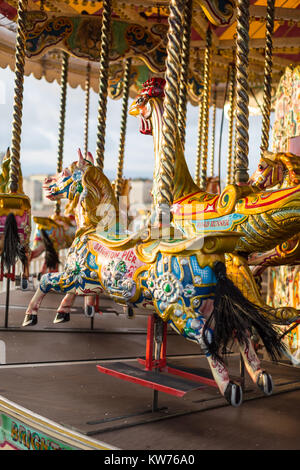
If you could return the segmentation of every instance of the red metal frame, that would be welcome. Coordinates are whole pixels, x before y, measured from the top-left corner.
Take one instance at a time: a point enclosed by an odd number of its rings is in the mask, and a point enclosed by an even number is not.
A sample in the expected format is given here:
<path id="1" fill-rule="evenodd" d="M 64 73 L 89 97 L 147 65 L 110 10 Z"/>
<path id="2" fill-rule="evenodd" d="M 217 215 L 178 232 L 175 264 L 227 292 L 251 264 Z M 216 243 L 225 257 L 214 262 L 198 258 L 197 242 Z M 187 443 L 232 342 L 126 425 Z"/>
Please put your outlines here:
<path id="1" fill-rule="evenodd" d="M 167 323 L 165 322 L 163 326 L 163 338 L 160 356 L 159 359 L 153 359 L 154 343 L 154 328 L 156 320 L 154 314 L 148 317 L 147 330 L 146 353 L 145 359 L 137 358 L 137 361 L 145 367 L 145 371 L 152 371 L 156 369 L 164 373 L 177 376 L 200 384 L 216 388 L 219 388 L 213 379 L 208 378 L 182 370 L 173 368 L 168 366 L 166 354 L 167 350 Z M 114 370 L 102 365 L 97 365 L 98 371 L 112 376 L 159 391 L 179 397 L 184 396 L 187 392 L 175 388 L 138 377 L 122 372 Z"/>
<path id="2" fill-rule="evenodd" d="M 15 265 L 13 265 L 12 270 L 12 272 L 4 273 L 4 269 L 3 264 L 1 261 L 0 274 L 0 281 L 2 282 L 4 277 L 8 278 L 9 279 L 14 282 L 15 280 Z"/>

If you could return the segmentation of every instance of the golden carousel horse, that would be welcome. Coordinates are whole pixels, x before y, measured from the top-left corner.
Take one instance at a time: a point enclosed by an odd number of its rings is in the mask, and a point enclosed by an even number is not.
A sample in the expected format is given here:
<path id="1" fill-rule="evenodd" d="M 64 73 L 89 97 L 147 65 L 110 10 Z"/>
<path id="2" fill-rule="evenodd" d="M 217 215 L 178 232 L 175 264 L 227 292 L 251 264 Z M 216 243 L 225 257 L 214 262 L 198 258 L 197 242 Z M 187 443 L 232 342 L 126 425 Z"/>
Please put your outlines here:
<path id="1" fill-rule="evenodd" d="M 239 233 L 241 236 L 233 253 L 226 255 L 226 266 L 228 275 L 248 299 L 257 304 L 267 308 L 259 293 L 256 283 L 247 262 L 247 257 L 252 253 L 267 251 L 284 242 L 300 231 L 300 185 L 284 188 L 272 191 L 261 191 L 255 185 L 238 186 L 233 184 L 227 185 L 221 194 L 214 194 L 203 191 L 196 185 L 187 167 L 178 131 L 177 131 L 173 194 L 173 204 L 171 210 L 173 217 L 173 223 L 185 236 L 192 237 L 204 233 L 213 232 L 219 230 Z M 153 135 L 155 159 L 154 180 L 158 180 L 161 166 L 160 158 L 161 153 L 163 105 L 165 80 L 158 78 L 152 78 L 145 83 L 139 94 L 130 107 L 129 113 L 141 119 L 140 133 Z M 278 309 L 269 310 L 270 318 L 277 322 L 285 324 L 290 322 L 299 316 L 299 312 L 291 307 L 283 307 Z M 157 204 L 157 194 L 153 190 L 154 208 Z"/>
<path id="2" fill-rule="evenodd" d="M 143 308 L 151 314 L 155 312 L 164 322 L 168 322 L 183 337 L 199 344 L 206 356 L 214 378 L 222 395 L 235 407 L 242 403 L 242 387 L 231 380 L 222 356 L 224 350 L 234 341 L 238 344 L 247 369 L 254 383 L 267 395 L 272 393 L 272 378 L 262 368 L 251 340 L 251 329 L 256 330 L 272 359 L 276 359 L 281 354 L 283 346 L 277 332 L 268 319 L 265 311 L 247 300 L 226 275 L 224 254 L 233 251 L 242 236 L 234 231 L 217 231 L 194 236 L 190 238 L 153 238 L 148 228 L 128 236 L 126 227 L 122 227 L 118 203 L 111 185 L 101 169 L 95 166 L 90 155 L 85 160 L 79 152 L 79 159 L 61 172 L 45 181 L 46 196 L 52 200 L 68 198 L 75 213 L 77 228 L 76 236 L 69 252 L 63 272 L 42 275 L 39 287 L 30 302 L 25 315 L 23 326 L 36 324 L 39 307 L 46 294 L 51 291 L 65 293 L 70 307 L 76 295 L 87 296 L 104 293 L 116 302 L 134 309 Z"/>
<path id="3" fill-rule="evenodd" d="M 289 152 L 285 153 L 279 152 L 276 153 L 265 151 L 259 162 L 257 169 L 250 179 L 249 184 L 263 190 L 274 187 L 285 188 L 299 186 L 300 178 L 300 157 Z M 252 267 L 252 271 L 254 275 L 261 275 L 264 270 L 270 266 L 276 266 L 289 264 L 294 265 L 300 264 L 300 239 L 298 233 L 274 248 L 262 253 L 254 253 L 249 256 L 248 262 Z"/>

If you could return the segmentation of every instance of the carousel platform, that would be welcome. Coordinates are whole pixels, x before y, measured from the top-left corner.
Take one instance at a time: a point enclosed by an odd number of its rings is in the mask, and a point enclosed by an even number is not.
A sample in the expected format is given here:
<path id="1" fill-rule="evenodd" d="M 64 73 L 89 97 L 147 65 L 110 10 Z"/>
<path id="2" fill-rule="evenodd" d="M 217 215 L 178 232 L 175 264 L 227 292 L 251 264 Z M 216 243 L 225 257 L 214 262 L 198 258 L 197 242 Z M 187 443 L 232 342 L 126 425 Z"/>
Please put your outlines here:
<path id="1" fill-rule="evenodd" d="M 21 327 L 26 305 L 34 292 L 11 290 L 8 327 L 4 328 L 5 293 L 0 294 L 1 315 L 0 320 L 0 446 L 4 449 L 39 449 L 144 450 L 276 450 L 299 449 L 300 387 L 300 369 L 285 362 L 276 365 L 264 360 L 263 365 L 272 375 L 275 386 L 274 395 L 266 397 L 251 383 L 246 373 L 244 403 L 238 408 L 230 407 L 216 388 L 204 383 L 196 383 L 191 379 L 184 382 L 181 377 L 172 377 L 174 389 L 184 388 L 181 396 L 163 392 L 152 386 L 145 386 L 104 373 L 99 368 L 129 372 L 143 377 L 144 371 L 143 362 L 136 359 L 145 357 L 147 333 L 147 316 L 138 310 L 134 319 L 128 319 L 122 308 L 103 298 L 100 303 L 102 314 L 96 314 L 93 321 L 83 315 L 83 298 L 76 299 L 70 322 L 58 325 L 52 324 L 61 295 L 49 294 L 42 305 L 37 326 L 27 329 Z M 199 354 L 199 347 L 168 330 L 167 351 L 167 364 L 170 368 L 211 378 L 206 358 Z M 231 377 L 240 380 L 240 355 L 233 352 L 228 359 Z M 152 382 L 170 386 L 169 374 L 152 372 Z"/>

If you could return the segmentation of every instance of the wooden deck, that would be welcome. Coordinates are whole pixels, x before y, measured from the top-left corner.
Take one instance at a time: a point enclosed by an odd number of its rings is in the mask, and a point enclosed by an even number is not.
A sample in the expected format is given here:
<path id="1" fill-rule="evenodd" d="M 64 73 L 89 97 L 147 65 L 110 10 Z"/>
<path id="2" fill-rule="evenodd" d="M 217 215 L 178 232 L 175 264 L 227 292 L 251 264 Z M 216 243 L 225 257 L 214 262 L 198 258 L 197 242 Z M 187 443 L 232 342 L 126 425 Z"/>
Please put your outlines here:
<path id="1" fill-rule="evenodd" d="M 31 447 L 35 444 L 19 434 L 22 427 L 32 436 L 35 431 L 46 437 L 64 448 L 94 449 L 151 450 L 212 450 L 299 449 L 300 387 L 300 369 L 284 363 L 277 365 L 264 361 L 264 367 L 271 372 L 275 385 L 274 396 L 264 397 L 247 378 L 244 402 L 240 408 L 231 408 L 215 387 L 202 386 L 198 389 L 192 388 L 182 398 L 158 392 L 158 410 L 152 411 L 154 395 L 153 390 L 99 372 L 97 364 L 112 367 L 121 362 L 135 368 L 143 369 L 136 359 L 145 355 L 147 316 L 139 310 L 134 319 L 128 319 L 120 307 L 105 299 L 101 299 L 102 315 L 96 314 L 93 322 L 82 314 L 82 298 L 76 299 L 70 323 L 54 325 L 53 320 L 61 297 L 57 294 L 49 294 L 42 305 L 38 325 L 27 329 L 21 327 L 26 305 L 34 292 L 12 291 L 8 327 L 4 329 L 4 314 L 5 294 L 0 294 L 0 414 L 3 428 L 8 416 L 7 432 L 16 439 L 16 447 Z M 199 373 L 210 374 L 205 357 L 201 355 L 198 346 L 169 331 L 167 348 L 168 364 L 173 367 L 187 368 Z M 232 376 L 239 376 L 239 354 L 232 354 L 228 360 Z"/>

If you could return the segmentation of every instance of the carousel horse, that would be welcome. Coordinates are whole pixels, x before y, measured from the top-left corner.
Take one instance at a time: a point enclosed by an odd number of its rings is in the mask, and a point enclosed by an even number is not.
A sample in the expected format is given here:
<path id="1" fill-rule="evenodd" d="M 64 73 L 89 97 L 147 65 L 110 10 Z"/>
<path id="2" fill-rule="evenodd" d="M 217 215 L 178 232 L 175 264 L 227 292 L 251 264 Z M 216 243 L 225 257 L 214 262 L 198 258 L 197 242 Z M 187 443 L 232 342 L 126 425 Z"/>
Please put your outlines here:
<path id="1" fill-rule="evenodd" d="M 122 227 L 117 200 L 110 183 L 99 167 L 94 166 L 90 156 L 84 160 L 79 152 L 79 159 L 54 177 L 46 179 L 44 186 L 48 199 L 55 200 L 64 197 L 68 198 L 74 211 L 78 228 L 67 258 L 64 271 L 59 273 L 48 273 L 42 276 L 39 286 L 28 306 L 24 320 L 23 326 L 36 324 L 39 307 L 46 294 L 51 291 L 68 294 L 69 306 L 76 295 L 106 294 L 117 303 L 134 308 L 150 309 L 150 314 L 156 313 L 162 320 L 169 323 L 178 333 L 200 345 L 206 356 L 214 378 L 222 395 L 234 406 L 240 405 L 242 398 L 242 389 L 240 385 L 231 381 L 222 354 L 233 340 L 239 345 L 247 369 L 253 381 L 268 396 L 272 391 L 272 378 L 261 366 L 250 337 L 250 331 L 255 327 L 271 357 L 275 359 L 281 354 L 283 346 L 277 332 L 261 308 L 248 301 L 226 275 L 224 252 L 231 252 L 241 235 L 234 232 L 215 231 L 188 239 L 181 237 L 177 239 L 152 238 L 150 231 L 144 229 L 128 236 L 126 228 Z"/>
<path id="2" fill-rule="evenodd" d="M 212 194 L 202 190 L 196 185 L 188 169 L 185 159 L 178 130 L 177 129 L 174 177 L 172 193 L 174 203 L 171 208 L 173 224 L 186 236 L 191 237 L 204 233 L 218 230 L 239 232 L 241 236 L 233 253 L 226 255 L 226 267 L 229 276 L 248 299 L 257 304 L 267 307 L 261 298 L 253 276 L 247 262 L 247 257 L 254 252 L 264 252 L 284 242 L 300 231 L 300 185 L 272 191 L 261 191 L 255 186 L 248 185 L 242 186 L 228 184 L 221 194 Z M 144 83 L 143 87 L 129 109 L 129 113 L 140 118 L 140 133 L 153 136 L 155 157 L 154 182 L 159 178 L 161 166 L 161 153 L 164 91 L 165 80 L 158 78 L 153 78 Z M 269 315 L 277 322 L 288 323 L 298 317 L 299 313 L 291 307 L 269 310 Z M 157 196 L 154 189 L 153 195 L 154 207 L 157 206 Z"/>
<path id="3" fill-rule="evenodd" d="M 76 220 L 71 208 L 71 200 L 66 205 L 64 216 L 53 215 L 51 218 L 33 218 L 38 223 L 34 238 L 32 250 L 32 258 L 39 256 L 46 248 L 46 258 L 40 275 L 45 274 L 47 270 L 50 272 L 58 271 L 58 265 L 59 261 L 57 253 L 59 249 L 69 248 L 72 244 L 76 231 Z M 64 323 L 70 320 L 70 310 L 76 297 L 67 294 L 62 301 L 58 312 L 54 319 L 54 323 Z M 128 215 L 130 204 L 129 194 L 131 189 L 131 184 L 130 179 L 122 178 L 120 187 L 121 207 L 127 214 L 128 225 L 131 223 L 131 217 Z M 87 317 L 93 317 L 96 311 L 99 311 L 99 297 L 95 295 L 91 295 L 84 298 L 84 312 Z M 112 188 L 115 193 L 115 181 L 112 181 Z M 88 158 L 93 159 L 92 155 L 88 151 Z M 79 148 L 80 159 L 84 158 Z"/>
<path id="4" fill-rule="evenodd" d="M 74 214 L 68 214 L 68 204 L 65 209 L 64 215 L 54 214 L 49 217 L 33 217 L 36 226 L 33 238 L 30 261 L 40 256 L 45 251 L 45 259 L 41 271 L 38 276 L 39 277 L 47 272 L 56 271 L 58 270 L 59 260 L 59 250 L 69 248 L 73 242 L 76 230 Z"/>
<path id="5" fill-rule="evenodd" d="M 23 193 L 23 183 L 21 169 L 19 169 L 18 193 L 10 193 L 9 190 L 10 152 L 9 147 L 2 162 L 0 177 L 0 200 L 1 204 L 0 215 L 0 245 L 1 267 L 0 278 L 3 279 L 3 271 L 5 267 L 8 273 L 13 269 L 18 258 L 21 262 L 23 267 L 23 271 L 21 275 L 21 288 L 26 289 L 28 285 L 30 248 L 29 248 L 31 229 L 31 222 L 30 218 L 31 212 L 31 207 L 29 198 Z"/>
<path id="6" fill-rule="evenodd" d="M 257 169 L 249 180 L 249 184 L 262 190 L 276 186 L 280 188 L 296 187 L 300 182 L 300 157 L 291 153 L 274 152 L 264 151 L 263 155 L 260 160 Z M 266 268 L 270 266 L 276 266 L 289 264 L 293 265 L 300 264 L 300 242 L 299 233 L 270 250 L 263 253 L 254 253 L 249 256 L 248 261 L 249 265 L 251 265 L 253 274 L 257 276 L 261 275 Z"/>

